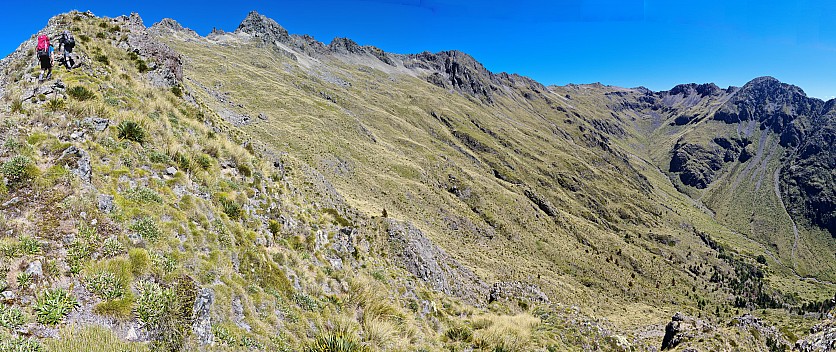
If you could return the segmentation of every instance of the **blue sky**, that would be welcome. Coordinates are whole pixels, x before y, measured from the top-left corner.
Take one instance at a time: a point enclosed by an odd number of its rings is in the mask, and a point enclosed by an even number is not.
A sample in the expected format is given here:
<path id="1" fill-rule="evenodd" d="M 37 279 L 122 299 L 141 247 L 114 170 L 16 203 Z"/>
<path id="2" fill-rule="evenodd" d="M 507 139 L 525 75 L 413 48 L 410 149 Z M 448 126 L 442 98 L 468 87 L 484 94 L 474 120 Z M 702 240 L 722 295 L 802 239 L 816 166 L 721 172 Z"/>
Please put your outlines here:
<path id="1" fill-rule="evenodd" d="M 5 56 L 44 25 L 52 15 L 75 9 L 111 17 L 138 11 L 148 26 L 165 17 L 170 17 L 205 36 L 213 27 L 233 31 L 250 10 L 256 10 L 276 20 L 292 33 L 309 34 L 326 43 L 338 36 L 351 38 L 363 45 L 375 45 L 389 52 L 410 53 L 456 49 L 469 53 L 492 71 L 517 73 L 531 77 L 545 84 L 589 83 L 594 82 L 629 87 L 642 85 L 654 90 L 666 90 L 679 83 L 714 82 L 722 87 L 743 85 L 752 78 L 768 75 L 799 86 L 812 96 L 830 100 L 836 93 L 836 2 L 820 0 L 685 1 L 681 0 L 521 0 L 513 1 L 393 0 L 366 0 L 346 1 L 324 0 L 264 1 L 165 1 L 150 0 L 130 2 L 106 1 L 55 2 L 51 1 L 6 2 L 0 18 L 4 31 L 0 44 L 0 55 Z"/>

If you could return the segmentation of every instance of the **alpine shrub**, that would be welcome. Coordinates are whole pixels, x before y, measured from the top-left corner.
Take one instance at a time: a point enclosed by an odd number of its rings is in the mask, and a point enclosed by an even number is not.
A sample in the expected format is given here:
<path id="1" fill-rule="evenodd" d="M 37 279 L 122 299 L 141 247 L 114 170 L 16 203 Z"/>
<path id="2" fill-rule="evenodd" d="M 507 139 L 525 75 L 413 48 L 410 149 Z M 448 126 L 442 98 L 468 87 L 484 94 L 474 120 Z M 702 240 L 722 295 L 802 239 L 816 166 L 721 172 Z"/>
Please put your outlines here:
<path id="1" fill-rule="evenodd" d="M 146 141 L 146 133 L 143 127 L 138 123 L 134 121 L 128 120 L 124 120 L 117 125 L 118 137 L 121 139 L 125 139 L 136 142 L 142 144 Z"/>

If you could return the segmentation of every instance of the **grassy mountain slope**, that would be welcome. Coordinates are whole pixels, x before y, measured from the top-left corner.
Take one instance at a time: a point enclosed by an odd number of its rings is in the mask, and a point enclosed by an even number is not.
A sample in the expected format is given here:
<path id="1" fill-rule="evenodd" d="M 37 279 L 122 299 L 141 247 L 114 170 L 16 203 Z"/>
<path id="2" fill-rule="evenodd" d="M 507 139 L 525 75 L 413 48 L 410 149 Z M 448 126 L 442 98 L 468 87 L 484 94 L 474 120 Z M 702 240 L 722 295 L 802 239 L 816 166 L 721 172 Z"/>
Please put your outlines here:
<path id="1" fill-rule="evenodd" d="M 796 247 L 785 232 L 788 221 L 776 216 L 774 176 L 779 148 L 768 135 L 753 159 L 765 160 L 755 173 L 733 165 L 705 189 L 684 185 L 670 169 L 670 152 L 684 141 L 703 143 L 734 126 L 709 119 L 734 93 L 703 85 L 662 93 L 597 85 L 546 87 L 521 76 L 492 73 L 461 52 L 397 56 L 339 38 L 327 46 L 305 36 L 290 35 L 274 22 L 253 12 L 235 33 L 215 32 L 203 38 L 168 19 L 148 29 L 137 16 L 104 19 L 73 12 L 53 18 L 46 30 L 53 34 L 69 27 L 78 37 L 82 66 L 72 71 L 56 69 L 55 81 L 36 83 L 31 39 L 0 64 L 4 112 L 2 262 L 6 283 L 0 332 L 9 346 L 43 345 L 46 349 L 99 348 L 238 350 L 328 350 L 324 345 L 340 342 L 357 350 L 651 350 L 660 346 L 670 317 L 678 310 L 688 315 L 678 349 L 691 346 L 718 350 L 760 350 L 770 345 L 788 346 L 816 322 L 802 313 L 831 309 L 807 303 L 828 301 L 834 292 L 827 271 L 835 260 L 813 250 L 833 245 L 802 226 Z M 67 316 L 37 301 L 58 295 L 52 289 L 66 289 Z M 762 212 L 748 223 L 717 210 Z M 748 197 L 723 198 L 724 186 Z M 763 322 L 739 316 L 754 309 Z M 820 281 L 801 280 L 797 275 L 816 275 Z"/>

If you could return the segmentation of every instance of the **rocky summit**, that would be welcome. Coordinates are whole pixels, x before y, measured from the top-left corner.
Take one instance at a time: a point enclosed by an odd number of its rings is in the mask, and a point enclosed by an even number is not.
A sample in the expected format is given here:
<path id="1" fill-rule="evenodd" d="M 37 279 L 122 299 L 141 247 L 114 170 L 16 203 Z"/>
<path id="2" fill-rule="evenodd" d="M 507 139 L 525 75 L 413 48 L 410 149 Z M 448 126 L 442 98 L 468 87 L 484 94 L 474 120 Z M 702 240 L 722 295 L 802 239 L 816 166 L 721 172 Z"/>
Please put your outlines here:
<path id="1" fill-rule="evenodd" d="M 103 19 L 91 13 L 71 12 L 53 17 L 42 31 L 53 37 L 67 29 L 75 35 L 78 68 L 56 67 L 50 80 L 39 82 L 34 38 L 21 38 L 21 47 L 0 62 L 0 351 L 232 351 L 834 351 L 834 314 L 836 303 L 836 149 L 836 103 L 808 97 L 801 88 L 767 77 L 756 78 L 739 88 L 689 82 L 661 92 L 599 84 L 546 86 L 522 75 L 492 72 L 463 51 L 398 55 L 342 37 L 325 44 L 308 35 L 292 34 L 275 21 L 252 11 L 232 33 L 217 29 L 204 37 L 169 18 L 147 28 L 138 14 Z"/>

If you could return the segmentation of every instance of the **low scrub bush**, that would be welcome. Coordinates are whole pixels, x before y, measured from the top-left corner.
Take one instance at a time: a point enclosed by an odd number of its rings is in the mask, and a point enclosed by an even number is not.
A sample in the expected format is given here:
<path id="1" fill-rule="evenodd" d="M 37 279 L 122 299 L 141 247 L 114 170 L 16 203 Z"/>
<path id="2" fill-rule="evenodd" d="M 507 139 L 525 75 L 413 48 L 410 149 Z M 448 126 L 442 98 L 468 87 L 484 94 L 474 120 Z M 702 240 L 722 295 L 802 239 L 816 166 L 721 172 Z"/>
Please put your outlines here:
<path id="1" fill-rule="evenodd" d="M 130 189 L 126 193 L 126 198 L 141 204 L 156 203 L 162 203 L 163 199 L 158 193 L 151 189 L 143 186 Z"/>
<path id="2" fill-rule="evenodd" d="M 31 159 L 22 155 L 17 155 L 7 161 L 0 166 L 0 171 L 6 178 L 10 186 L 11 185 L 18 185 L 30 179 L 37 175 L 37 168 Z"/>
<path id="3" fill-rule="evenodd" d="M 143 239 L 147 239 L 152 241 L 158 239 L 162 234 L 155 221 L 149 217 L 144 217 L 136 220 L 129 226 L 130 229 L 137 232 Z"/>
<path id="4" fill-rule="evenodd" d="M 145 329 L 156 338 L 151 350 L 162 350 L 177 351 L 182 348 L 184 339 L 191 330 L 193 306 L 196 298 L 196 286 L 189 277 L 180 277 L 169 287 L 164 287 L 159 284 L 151 282 L 142 282 L 138 284 L 137 290 L 140 294 L 136 301 L 135 315 Z"/>
<path id="5" fill-rule="evenodd" d="M 40 352 L 44 350 L 37 339 L 31 338 L 16 337 L 14 338 L 4 339 L 0 339 L 0 351 L 21 352 Z"/>

